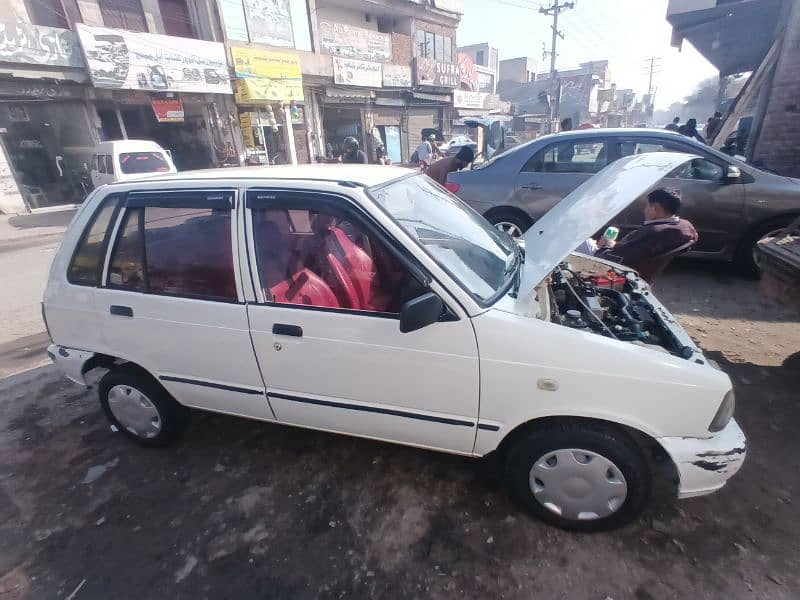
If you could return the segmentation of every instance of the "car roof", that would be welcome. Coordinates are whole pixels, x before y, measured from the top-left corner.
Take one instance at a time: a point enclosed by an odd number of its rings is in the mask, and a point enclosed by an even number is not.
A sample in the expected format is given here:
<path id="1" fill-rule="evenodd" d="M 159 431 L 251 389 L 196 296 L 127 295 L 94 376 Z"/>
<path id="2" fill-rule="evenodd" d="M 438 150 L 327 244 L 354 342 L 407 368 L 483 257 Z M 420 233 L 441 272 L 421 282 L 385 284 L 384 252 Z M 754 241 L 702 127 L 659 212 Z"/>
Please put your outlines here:
<path id="1" fill-rule="evenodd" d="M 126 140 L 113 140 L 102 142 L 96 145 L 95 151 L 109 151 L 113 149 L 118 149 L 123 148 L 131 150 L 136 150 L 137 148 L 149 150 L 162 149 L 158 143 L 152 140 L 146 140 L 128 139 Z"/>
<path id="2" fill-rule="evenodd" d="M 594 129 L 574 130 L 556 133 L 537 138 L 537 140 L 553 139 L 571 137 L 592 137 L 615 136 L 652 136 L 654 135 L 670 137 L 679 140 L 689 140 L 688 136 L 672 131 L 659 128 L 596 128 Z"/>
<path id="3" fill-rule="evenodd" d="M 172 182 L 223 179 L 278 180 L 294 180 L 346 182 L 366 187 L 376 186 L 418 172 L 416 170 L 392 166 L 353 164 L 314 164 L 297 166 L 285 165 L 240 167 L 208 169 L 165 174 L 153 177 L 147 177 L 147 182 L 162 181 Z"/>

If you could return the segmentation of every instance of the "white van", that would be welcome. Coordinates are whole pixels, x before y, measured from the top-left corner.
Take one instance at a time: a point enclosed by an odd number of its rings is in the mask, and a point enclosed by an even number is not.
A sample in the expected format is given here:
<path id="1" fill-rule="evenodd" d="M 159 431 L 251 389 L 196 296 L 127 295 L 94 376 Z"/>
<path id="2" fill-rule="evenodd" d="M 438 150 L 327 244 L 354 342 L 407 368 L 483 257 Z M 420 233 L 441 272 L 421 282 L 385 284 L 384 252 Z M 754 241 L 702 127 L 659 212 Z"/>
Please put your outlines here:
<path id="1" fill-rule="evenodd" d="M 497 456 L 512 489 L 535 515 L 559 527 L 581 530 L 607 529 L 629 522 L 644 508 L 655 476 L 673 476 L 679 498 L 707 494 L 721 488 L 745 461 L 745 437 L 733 417 L 734 397 L 730 377 L 710 362 L 640 277 L 626 267 L 570 251 L 691 156 L 674 153 L 651 153 L 621 158 L 569 195 L 524 234 L 526 249 L 425 175 L 396 167 L 359 165 L 252 168 L 199 171 L 106 186 L 89 197 L 69 227 L 52 265 L 42 309 L 52 340 L 47 352 L 70 379 L 85 385 L 88 370 L 105 371 L 98 387 L 100 403 L 117 430 L 144 445 L 165 445 L 185 428 L 188 407 L 409 445 L 474 457 Z"/>
<path id="2" fill-rule="evenodd" d="M 173 173 L 177 172 L 169 152 L 165 150 L 156 142 L 145 140 L 119 140 L 103 142 L 97 145 L 92 156 L 90 169 L 92 183 L 95 187 L 114 182 L 136 179 L 149 174 L 162 173 Z"/>

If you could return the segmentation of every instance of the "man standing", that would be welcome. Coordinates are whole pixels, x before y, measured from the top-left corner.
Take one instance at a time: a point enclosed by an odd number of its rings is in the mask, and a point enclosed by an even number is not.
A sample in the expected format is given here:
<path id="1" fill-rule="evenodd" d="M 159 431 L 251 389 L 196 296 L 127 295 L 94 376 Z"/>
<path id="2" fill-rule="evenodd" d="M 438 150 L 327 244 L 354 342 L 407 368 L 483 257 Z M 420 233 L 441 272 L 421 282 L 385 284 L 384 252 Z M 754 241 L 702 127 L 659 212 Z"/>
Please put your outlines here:
<path id="1" fill-rule="evenodd" d="M 664 129 L 677 132 L 679 129 L 680 117 L 675 116 L 672 122 L 667 124 Z"/>
<path id="2" fill-rule="evenodd" d="M 698 241 L 698 235 L 694 227 L 688 220 L 680 219 L 677 215 L 680 208 L 680 197 L 674 192 L 661 187 L 650 192 L 645 208 L 643 225 L 616 242 L 603 238 L 600 243 L 600 248 L 595 252 L 595 256 L 621 263 L 640 272 L 645 279 L 649 280 L 648 275 L 657 271 L 664 256 L 684 246 L 688 247 Z"/>
<path id="3" fill-rule="evenodd" d="M 715 137 L 721 128 L 722 124 L 722 114 L 720 111 L 716 111 L 713 117 L 709 118 L 704 132 L 706 139 L 710 143 Z"/>
<path id="4" fill-rule="evenodd" d="M 347 136 L 343 143 L 345 152 L 342 156 L 342 163 L 368 164 L 368 160 L 366 154 L 360 150 L 358 141 L 353 136 Z"/>
<path id="5" fill-rule="evenodd" d="M 416 151 L 420 165 L 424 168 L 431 164 L 435 158 L 435 154 L 434 147 L 436 139 L 435 134 L 430 134 L 427 139 L 423 140 L 416 149 Z"/>
<path id="6" fill-rule="evenodd" d="M 471 147 L 463 145 L 455 156 L 443 158 L 435 162 L 427 169 L 426 174 L 443 186 L 446 184 L 448 174 L 462 169 L 474 160 L 474 153 Z"/>
<path id="7" fill-rule="evenodd" d="M 706 141 L 703 137 L 697 130 L 697 119 L 691 118 L 683 125 L 678 128 L 678 133 L 686 136 L 692 138 L 694 138 L 702 143 L 706 143 Z"/>

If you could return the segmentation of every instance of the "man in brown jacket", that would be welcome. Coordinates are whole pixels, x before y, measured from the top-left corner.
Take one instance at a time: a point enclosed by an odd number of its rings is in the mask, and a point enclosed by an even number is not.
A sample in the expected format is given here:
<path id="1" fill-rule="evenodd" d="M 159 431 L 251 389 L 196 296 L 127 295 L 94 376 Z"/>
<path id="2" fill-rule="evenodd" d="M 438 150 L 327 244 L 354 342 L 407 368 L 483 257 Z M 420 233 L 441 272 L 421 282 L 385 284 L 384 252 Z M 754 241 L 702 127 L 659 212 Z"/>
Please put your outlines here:
<path id="1" fill-rule="evenodd" d="M 664 256 L 684 246 L 688 248 L 698 240 L 698 235 L 693 225 L 688 221 L 677 216 L 680 206 L 680 197 L 674 192 L 661 187 L 650 192 L 644 213 L 645 219 L 643 225 L 628 234 L 619 241 L 615 242 L 603 238 L 600 243 L 600 248 L 595 252 L 595 256 L 621 263 L 638 271 L 647 279 L 646 274 L 653 273 L 664 266 L 659 264 Z"/>
<path id="2" fill-rule="evenodd" d="M 472 148 L 468 146 L 462 146 L 455 156 L 443 158 L 430 165 L 426 171 L 426 174 L 443 186 L 446 185 L 448 173 L 461 170 L 474 160 L 474 154 Z"/>

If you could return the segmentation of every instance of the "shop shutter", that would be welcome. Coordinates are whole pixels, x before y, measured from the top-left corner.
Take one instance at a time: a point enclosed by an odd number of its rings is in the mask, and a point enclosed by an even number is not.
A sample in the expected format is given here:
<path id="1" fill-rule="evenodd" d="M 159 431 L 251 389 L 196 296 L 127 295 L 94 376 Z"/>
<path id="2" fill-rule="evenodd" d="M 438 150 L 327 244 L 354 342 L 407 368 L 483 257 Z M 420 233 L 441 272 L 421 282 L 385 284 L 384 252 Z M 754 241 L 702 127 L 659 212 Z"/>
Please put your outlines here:
<path id="1" fill-rule="evenodd" d="M 140 0 L 99 0 L 98 4 L 106 27 L 122 29 L 140 32 L 147 32 L 148 30 L 144 14 Z"/>
<path id="2" fill-rule="evenodd" d="M 435 109 L 417 109 L 409 112 L 408 121 L 408 133 L 409 153 L 413 153 L 421 142 L 422 138 L 421 133 L 423 129 L 435 127 L 436 116 Z"/>
<path id="3" fill-rule="evenodd" d="M 193 28 L 188 9 L 185 0 L 159 0 L 159 6 L 164 25 L 166 35 L 190 38 L 196 38 Z"/>

